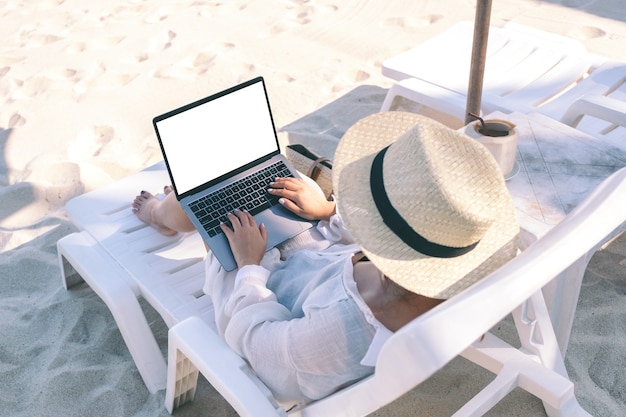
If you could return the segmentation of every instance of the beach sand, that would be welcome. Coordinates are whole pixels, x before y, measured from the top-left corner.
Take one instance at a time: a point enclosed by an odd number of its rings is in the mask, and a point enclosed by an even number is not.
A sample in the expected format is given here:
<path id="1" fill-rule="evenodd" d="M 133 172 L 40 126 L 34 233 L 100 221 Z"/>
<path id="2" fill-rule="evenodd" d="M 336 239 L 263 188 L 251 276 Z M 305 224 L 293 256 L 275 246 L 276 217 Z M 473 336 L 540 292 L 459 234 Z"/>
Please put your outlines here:
<path id="1" fill-rule="evenodd" d="M 62 209 L 70 198 L 127 176 L 162 159 L 151 123 L 152 117 L 257 75 L 265 76 L 277 128 L 289 125 L 329 103 L 350 95 L 352 106 L 340 112 L 321 113 L 340 132 L 363 115 L 377 110 L 391 81 L 381 75 L 380 62 L 431 37 L 458 21 L 474 19 L 474 0 L 387 1 L 383 0 L 307 1 L 303 0 L 223 1 L 62 0 L 0 1 L 0 220 L 0 416 L 166 416 L 163 391 L 153 395 L 147 391 L 106 306 L 86 285 L 67 291 L 62 287 L 56 254 L 56 240 L 75 230 Z M 626 239 L 620 238 L 595 255 L 586 274 L 566 362 L 582 406 L 595 416 L 626 416 Z M 491 23 L 496 26 L 511 21 L 579 39 L 591 53 L 626 61 L 626 8 L 621 0 L 494 0 Z M 459 359 L 419 387 L 373 416 L 443 416 L 451 414 L 490 378 L 487 373 Z M 203 379 L 195 402 L 178 409 L 177 416 L 235 416 L 235 412 Z M 491 416 L 545 416 L 541 403 L 524 392 L 515 392 L 490 412 Z M 167 329 L 158 316 L 145 306 L 159 341 L 165 352 Z M 320 148 L 328 146 L 321 131 Z M 510 322 L 500 325 L 505 333 Z"/>

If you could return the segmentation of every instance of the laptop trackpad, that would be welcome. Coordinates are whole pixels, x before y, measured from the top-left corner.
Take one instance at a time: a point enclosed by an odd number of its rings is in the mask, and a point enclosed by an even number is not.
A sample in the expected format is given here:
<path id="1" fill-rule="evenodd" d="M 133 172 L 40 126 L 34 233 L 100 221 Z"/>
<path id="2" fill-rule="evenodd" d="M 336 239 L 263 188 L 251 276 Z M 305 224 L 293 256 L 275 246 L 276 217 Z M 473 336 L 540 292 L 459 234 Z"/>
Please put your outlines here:
<path id="1" fill-rule="evenodd" d="M 307 220 L 300 217 L 291 212 L 280 205 L 276 205 L 271 208 L 260 213 L 255 216 L 257 224 L 264 224 L 268 232 L 268 239 L 267 248 L 269 249 L 302 232 L 312 227 L 316 222 Z"/>

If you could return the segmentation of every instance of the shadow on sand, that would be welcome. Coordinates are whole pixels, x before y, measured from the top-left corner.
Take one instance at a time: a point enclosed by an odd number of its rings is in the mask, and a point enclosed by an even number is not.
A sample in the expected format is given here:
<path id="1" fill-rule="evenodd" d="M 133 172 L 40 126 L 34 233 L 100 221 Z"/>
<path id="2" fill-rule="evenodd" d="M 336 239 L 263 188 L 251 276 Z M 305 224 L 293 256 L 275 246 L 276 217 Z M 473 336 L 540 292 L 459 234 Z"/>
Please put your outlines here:
<path id="1" fill-rule="evenodd" d="M 555 4 L 574 9 L 578 9 L 600 17 L 626 22 L 626 14 L 623 0 L 542 0 L 545 2 Z"/>
<path id="2" fill-rule="evenodd" d="M 6 154 L 6 147 L 13 130 L 14 129 L 0 129 L 0 203 L 0 233 L 4 233 L 4 229 L 10 229 L 5 226 L 6 221 L 12 216 L 24 208 L 33 203 L 35 199 L 34 190 L 31 184 L 25 183 L 10 184 L 9 178 L 10 170 Z M 0 243 L 4 240 L 0 236 Z"/>

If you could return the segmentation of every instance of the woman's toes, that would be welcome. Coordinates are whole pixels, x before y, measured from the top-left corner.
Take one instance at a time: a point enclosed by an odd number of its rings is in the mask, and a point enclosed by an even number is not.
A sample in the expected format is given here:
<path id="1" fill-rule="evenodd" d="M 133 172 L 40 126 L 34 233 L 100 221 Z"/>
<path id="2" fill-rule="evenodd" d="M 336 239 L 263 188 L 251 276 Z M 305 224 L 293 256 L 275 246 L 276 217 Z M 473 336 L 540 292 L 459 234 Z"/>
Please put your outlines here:
<path id="1" fill-rule="evenodd" d="M 176 231 L 168 228 L 153 219 L 153 212 L 160 202 L 154 195 L 146 191 L 142 191 L 135 199 L 132 204 L 132 211 L 137 217 L 139 219 L 145 223 L 153 227 L 162 234 L 167 235 L 173 235 L 177 233 Z"/>

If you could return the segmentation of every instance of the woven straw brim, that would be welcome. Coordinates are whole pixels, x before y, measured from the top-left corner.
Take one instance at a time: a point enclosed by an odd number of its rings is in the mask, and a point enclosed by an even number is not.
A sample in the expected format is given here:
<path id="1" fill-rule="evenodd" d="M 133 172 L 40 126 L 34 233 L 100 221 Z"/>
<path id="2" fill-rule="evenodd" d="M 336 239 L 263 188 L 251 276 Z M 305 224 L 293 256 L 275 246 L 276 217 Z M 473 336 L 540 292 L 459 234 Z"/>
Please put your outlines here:
<path id="1" fill-rule="evenodd" d="M 373 115 L 361 120 L 346 132 L 335 153 L 333 172 L 333 187 L 337 196 L 338 210 L 354 239 L 373 263 L 387 276 L 398 284 L 412 292 L 439 299 L 448 299 L 495 270 L 513 257 L 517 253 L 519 228 L 514 207 L 497 164 L 484 147 L 468 137 L 420 115 L 400 112 L 387 112 Z M 378 152 L 412 130 L 419 123 L 421 134 L 440 139 L 442 150 L 438 153 L 444 160 L 440 161 L 448 181 L 453 181 L 460 195 L 454 197 L 477 200 L 475 204 L 485 204 L 484 210 L 494 214 L 495 218 L 476 247 L 465 255 L 453 258 L 440 258 L 427 256 L 410 248 L 385 225 L 372 198 L 369 183 L 372 161 Z M 408 191 L 412 204 L 409 210 L 417 210 L 425 215 L 428 221 L 445 223 L 449 219 L 441 218 L 432 206 L 432 199 L 423 194 L 433 187 L 431 179 L 422 181 L 417 177 Z M 484 178 L 499 182 L 489 196 L 477 198 L 472 193 L 474 183 Z M 391 164 L 404 164 L 410 170 L 424 161 L 404 161 L 401 156 L 393 156 Z M 384 158 L 390 158 L 391 147 Z M 385 175 L 386 186 L 389 181 Z"/>

